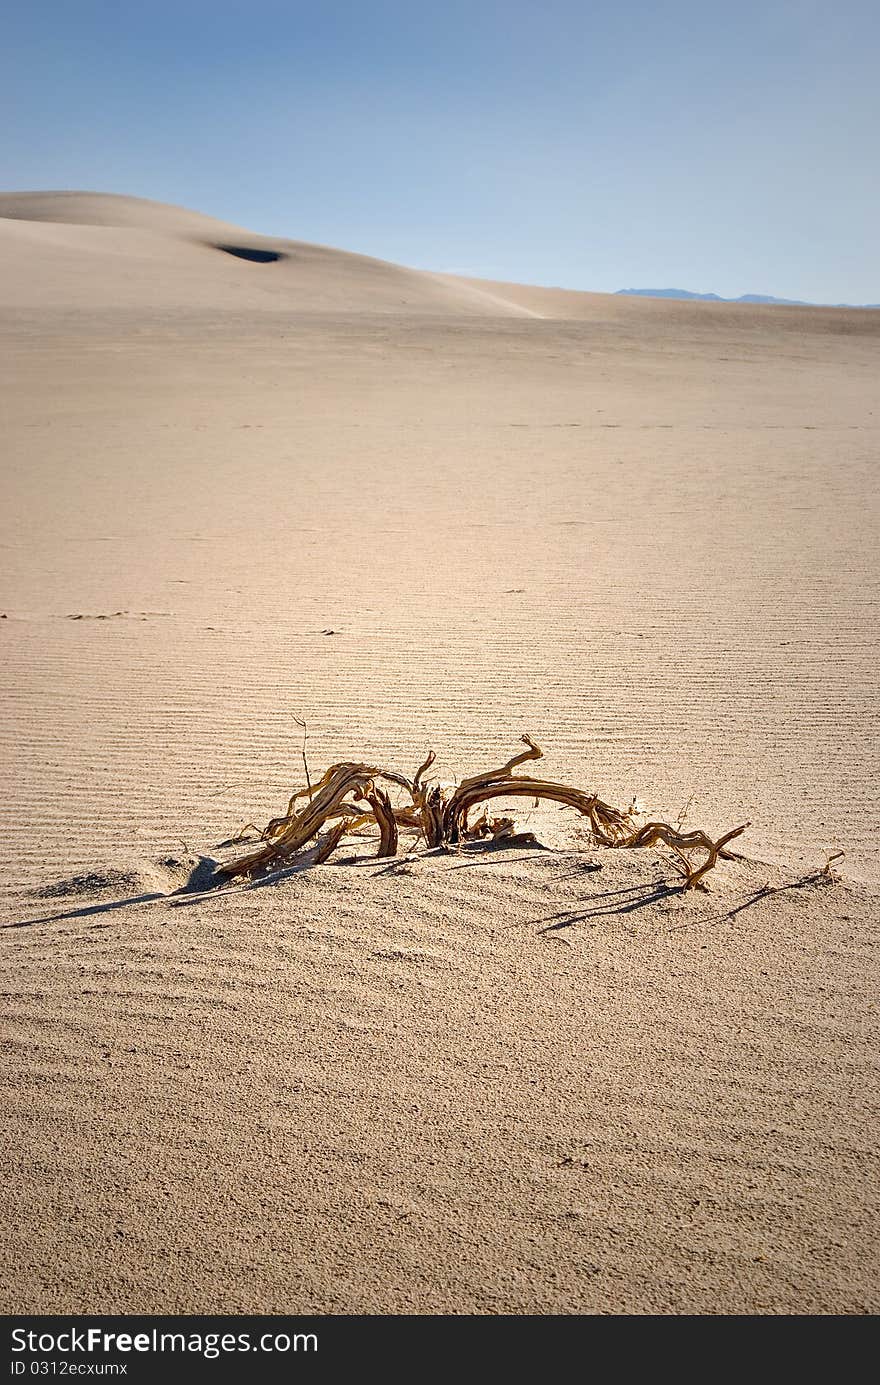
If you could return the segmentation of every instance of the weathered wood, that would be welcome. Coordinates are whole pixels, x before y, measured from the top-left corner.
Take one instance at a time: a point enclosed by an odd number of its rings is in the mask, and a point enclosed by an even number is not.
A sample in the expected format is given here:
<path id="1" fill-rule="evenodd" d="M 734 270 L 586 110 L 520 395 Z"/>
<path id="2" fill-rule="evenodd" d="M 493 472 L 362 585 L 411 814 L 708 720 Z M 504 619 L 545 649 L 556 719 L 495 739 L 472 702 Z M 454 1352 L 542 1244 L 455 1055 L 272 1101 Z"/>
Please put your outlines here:
<path id="1" fill-rule="evenodd" d="M 476 806 L 497 798 L 524 797 L 558 802 L 573 809 L 589 820 L 592 839 L 604 847 L 628 849 L 663 845 L 669 848 L 684 876 L 684 888 L 695 888 L 719 858 L 728 859 L 733 855 L 724 848 L 750 824 L 743 824 L 715 840 L 701 830 L 685 832 L 662 821 L 638 826 L 632 813 L 614 808 L 583 789 L 512 772 L 521 764 L 544 757 L 542 749 L 528 736 L 521 737 L 526 748 L 498 768 L 465 778 L 448 795 L 436 784 L 426 785 L 422 777 L 435 761 L 431 751 L 411 780 L 400 774 L 358 762 L 345 762 L 331 766 L 318 783 L 296 791 L 290 798 L 286 815 L 272 820 L 262 834 L 262 847 L 218 869 L 218 877 L 246 876 L 279 866 L 312 841 L 330 820 L 335 822 L 317 849 L 316 863 L 325 861 L 345 834 L 357 832 L 372 821 L 379 829 L 378 857 L 396 856 L 401 828 L 419 831 L 428 849 L 451 846 L 490 834 L 496 841 L 513 834 L 513 819 L 489 819 L 485 810 L 473 829 L 468 830 L 468 813 Z M 410 803 L 395 805 L 380 780 L 394 785 L 408 793 Z M 695 851 L 706 853 L 701 865 L 694 865 L 688 853 Z M 304 797 L 308 802 L 298 811 L 296 805 Z"/>

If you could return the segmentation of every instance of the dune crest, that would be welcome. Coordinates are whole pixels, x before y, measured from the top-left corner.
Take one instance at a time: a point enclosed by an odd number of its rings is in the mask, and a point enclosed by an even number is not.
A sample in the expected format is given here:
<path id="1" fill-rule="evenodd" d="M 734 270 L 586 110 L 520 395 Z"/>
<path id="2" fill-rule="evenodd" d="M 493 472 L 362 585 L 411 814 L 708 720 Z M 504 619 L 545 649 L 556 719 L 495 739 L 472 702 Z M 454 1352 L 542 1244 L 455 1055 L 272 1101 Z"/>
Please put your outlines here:
<path id="1" fill-rule="evenodd" d="M 531 310 L 475 286 L 338 249 L 266 236 L 182 208 L 138 198 L 83 192 L 0 193 L 0 293 L 6 305 L 18 307 L 214 308 L 272 312 L 296 311 L 383 312 L 397 315 L 486 316 L 536 316 Z"/>

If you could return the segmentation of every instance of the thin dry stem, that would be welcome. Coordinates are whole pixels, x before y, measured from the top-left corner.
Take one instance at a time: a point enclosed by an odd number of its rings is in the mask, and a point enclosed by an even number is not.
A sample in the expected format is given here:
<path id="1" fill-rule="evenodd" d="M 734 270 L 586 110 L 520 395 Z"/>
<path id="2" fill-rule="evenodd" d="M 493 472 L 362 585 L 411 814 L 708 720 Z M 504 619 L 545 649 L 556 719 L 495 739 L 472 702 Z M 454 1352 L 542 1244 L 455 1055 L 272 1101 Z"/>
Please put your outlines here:
<path id="1" fill-rule="evenodd" d="M 301 751 L 307 785 L 307 791 L 311 796 L 311 782 L 307 756 L 308 725 L 305 719 L 294 717 L 295 723 L 302 728 L 303 732 L 302 746 Z"/>

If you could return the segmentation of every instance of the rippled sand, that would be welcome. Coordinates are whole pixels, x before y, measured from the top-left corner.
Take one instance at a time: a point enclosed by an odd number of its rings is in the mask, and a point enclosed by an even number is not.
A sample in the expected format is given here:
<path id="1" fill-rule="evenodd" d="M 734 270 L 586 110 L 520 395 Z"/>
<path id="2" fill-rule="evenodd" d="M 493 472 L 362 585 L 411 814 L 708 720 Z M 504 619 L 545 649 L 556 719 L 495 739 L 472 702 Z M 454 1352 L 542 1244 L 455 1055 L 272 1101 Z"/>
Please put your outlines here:
<path id="1" fill-rule="evenodd" d="M 150 203 L 73 195 L 0 197 L 5 499 L 0 528 L 4 829 L 0 889 L 6 1082 L 6 1310 L 629 1313 L 828 1313 L 876 1311 L 877 690 L 877 384 L 880 313 L 663 302 L 455 280 L 249 233 Z M 745 861 L 719 867 L 708 894 L 680 895 L 663 854 L 594 851 L 569 815 L 519 804 L 519 820 L 554 850 L 427 858 L 389 873 L 386 862 L 332 863 L 266 888 L 180 905 L 161 898 L 240 824 L 275 816 L 303 776 L 295 715 L 309 719 L 311 769 L 350 757 L 412 770 L 432 747 L 448 780 L 503 762 L 526 730 L 546 748 L 545 772 L 661 815 L 719 832 L 749 818 Z M 835 849 L 846 849 L 837 884 L 815 876 Z M 278 253 L 262 264 L 227 248 Z"/>

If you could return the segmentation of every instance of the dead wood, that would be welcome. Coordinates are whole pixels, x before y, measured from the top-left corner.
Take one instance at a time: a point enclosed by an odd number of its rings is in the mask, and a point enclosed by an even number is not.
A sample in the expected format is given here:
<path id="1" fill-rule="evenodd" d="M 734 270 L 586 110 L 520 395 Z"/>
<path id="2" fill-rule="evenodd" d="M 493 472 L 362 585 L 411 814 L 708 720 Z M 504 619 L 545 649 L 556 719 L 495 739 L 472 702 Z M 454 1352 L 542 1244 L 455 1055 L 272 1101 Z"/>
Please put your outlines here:
<path id="1" fill-rule="evenodd" d="M 528 736 L 521 737 L 526 748 L 499 767 L 463 779 L 451 792 L 423 780 L 436 758 L 432 750 L 412 778 L 360 762 L 344 762 L 330 766 L 319 781 L 293 792 L 285 815 L 272 820 L 262 832 L 263 844 L 256 850 L 218 869 L 219 877 L 251 876 L 270 867 L 277 869 L 309 843 L 332 821 L 332 826 L 321 841 L 314 861 L 325 862 L 344 836 L 356 834 L 370 827 L 379 829 L 378 857 L 396 857 L 401 829 L 419 832 L 429 850 L 487 838 L 496 846 L 514 838 L 515 823 L 511 817 L 490 818 L 484 805 L 496 798 L 526 797 L 557 802 L 587 818 L 594 843 L 610 848 L 627 849 L 667 846 L 684 876 L 683 888 L 699 887 L 705 874 L 720 860 L 734 857 L 725 846 L 747 828 L 746 823 L 715 839 L 702 830 L 681 831 L 682 823 L 650 822 L 639 827 L 632 811 L 618 810 L 584 789 L 513 772 L 520 764 L 543 758 L 543 750 Z M 395 805 L 383 783 L 403 790 L 410 801 Z M 483 812 L 470 827 L 467 814 L 481 804 Z M 693 852 L 705 853 L 699 864 L 690 858 Z"/>
<path id="2" fill-rule="evenodd" d="M 380 830 L 380 845 L 377 853 L 378 857 L 392 857 L 396 855 L 398 844 L 398 825 L 390 798 L 385 791 L 377 787 L 373 787 L 366 796 Z"/>

